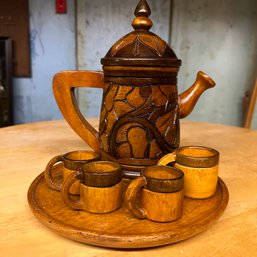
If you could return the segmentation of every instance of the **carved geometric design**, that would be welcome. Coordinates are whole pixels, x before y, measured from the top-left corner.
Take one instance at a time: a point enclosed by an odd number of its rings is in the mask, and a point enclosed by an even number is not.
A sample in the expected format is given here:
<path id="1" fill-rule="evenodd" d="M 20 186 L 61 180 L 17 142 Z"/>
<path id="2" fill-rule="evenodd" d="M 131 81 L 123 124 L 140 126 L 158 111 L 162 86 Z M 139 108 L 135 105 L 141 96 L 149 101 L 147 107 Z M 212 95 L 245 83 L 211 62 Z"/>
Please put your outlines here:
<path id="1" fill-rule="evenodd" d="M 135 55 L 133 56 L 138 56 L 140 51 L 139 50 L 140 45 L 143 45 L 148 48 L 155 52 L 157 56 L 162 57 L 167 47 L 167 43 L 158 36 L 152 33 L 144 32 L 139 33 L 135 32 L 133 32 L 125 36 L 116 42 L 111 49 L 111 56 L 113 57 L 117 55 L 121 50 L 128 46 L 134 45 L 134 51 L 131 53 Z"/>

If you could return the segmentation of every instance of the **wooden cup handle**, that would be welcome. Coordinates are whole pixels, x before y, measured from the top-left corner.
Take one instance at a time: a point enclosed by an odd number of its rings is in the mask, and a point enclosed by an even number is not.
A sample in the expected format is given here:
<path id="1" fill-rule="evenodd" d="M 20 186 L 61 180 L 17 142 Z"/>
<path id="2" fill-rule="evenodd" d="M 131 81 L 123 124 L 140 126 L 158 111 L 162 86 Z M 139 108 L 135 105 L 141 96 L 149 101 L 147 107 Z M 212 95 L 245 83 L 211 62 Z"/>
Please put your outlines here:
<path id="1" fill-rule="evenodd" d="M 136 203 L 136 199 L 139 192 L 140 191 L 142 190 L 142 187 L 146 186 L 147 182 L 145 178 L 143 177 L 139 177 L 137 178 L 131 182 L 126 191 L 124 201 L 127 208 L 127 209 L 137 217 L 141 219 L 147 218 L 146 217 L 146 211 L 142 208 L 137 206 Z"/>
<path id="2" fill-rule="evenodd" d="M 51 188 L 55 190 L 60 191 L 61 187 L 61 184 L 57 183 L 54 179 L 52 175 L 52 169 L 55 164 L 59 162 L 63 161 L 63 154 L 54 157 L 49 161 L 44 172 L 44 177 L 47 183 Z"/>
<path id="3" fill-rule="evenodd" d="M 58 106 L 65 119 L 72 128 L 91 148 L 97 152 L 99 152 L 98 131 L 90 125 L 86 119 L 83 116 L 78 107 L 74 92 L 74 88 L 84 87 L 88 87 L 103 88 L 104 84 L 104 76 L 102 72 L 90 71 L 64 71 L 56 74 L 53 79 L 53 92 Z"/>
<path id="4" fill-rule="evenodd" d="M 165 155 L 158 161 L 157 165 L 161 165 L 165 166 L 170 163 L 173 162 L 177 161 L 176 160 L 176 154 L 174 153 L 170 153 Z"/>
<path id="5" fill-rule="evenodd" d="M 67 206 L 75 210 L 83 210 L 83 207 L 80 201 L 81 200 L 75 200 L 71 198 L 69 193 L 71 185 L 78 180 L 80 180 L 82 174 L 81 171 L 78 171 L 71 173 L 67 178 L 63 184 L 62 188 L 61 189 L 61 195 L 63 200 Z"/>

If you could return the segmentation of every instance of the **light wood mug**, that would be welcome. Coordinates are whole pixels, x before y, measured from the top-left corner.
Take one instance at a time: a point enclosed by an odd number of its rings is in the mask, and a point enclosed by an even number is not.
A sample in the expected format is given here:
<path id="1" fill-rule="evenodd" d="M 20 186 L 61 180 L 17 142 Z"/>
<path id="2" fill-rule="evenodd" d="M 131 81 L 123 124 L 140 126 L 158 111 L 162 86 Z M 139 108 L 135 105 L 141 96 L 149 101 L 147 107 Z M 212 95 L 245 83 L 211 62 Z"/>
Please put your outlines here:
<path id="1" fill-rule="evenodd" d="M 161 222 L 170 222 L 178 219 L 182 216 L 183 206 L 183 172 L 173 167 L 163 166 L 149 166 L 142 171 L 142 176 L 132 181 L 128 187 L 125 194 L 125 204 L 129 211 L 137 217 L 142 219 L 146 218 L 152 221 Z M 139 207 L 137 202 L 138 198 L 138 194 L 140 200 Z"/>
<path id="2" fill-rule="evenodd" d="M 101 157 L 99 153 L 93 151 L 89 151 L 85 150 L 84 151 L 80 150 L 81 151 L 74 151 L 63 154 L 58 155 L 52 158 L 48 163 L 44 172 L 44 176 L 47 183 L 51 188 L 55 190 L 60 191 L 63 182 L 61 182 L 61 183 L 54 178 L 52 172 L 54 166 L 58 163 L 63 163 L 63 181 L 65 181 L 69 175 L 75 171 L 79 170 L 84 164 L 94 161 L 97 161 L 101 159 Z M 70 193 L 77 195 L 79 194 L 79 182 L 77 182 L 72 185 L 70 189 Z"/>
<path id="3" fill-rule="evenodd" d="M 219 159 L 219 152 L 216 150 L 208 147 L 200 146 L 184 146 L 179 148 L 178 148 L 172 153 L 168 154 L 164 156 L 159 160 L 158 165 L 166 165 L 173 162 L 175 167 L 183 171 L 184 173 L 184 195 L 187 197 L 197 199 L 204 199 L 213 196 L 216 191 L 217 181 L 218 181 Z"/>
<path id="4" fill-rule="evenodd" d="M 117 163 L 109 161 L 97 161 L 86 164 L 78 171 L 71 174 L 64 183 L 61 192 L 63 201 L 65 202 L 67 206 L 75 210 L 83 210 L 92 213 L 108 213 L 117 210 L 121 206 L 122 202 L 122 173 L 121 166 Z M 69 191 L 71 186 L 75 182 L 80 182 L 80 199 L 78 200 L 70 197 Z"/>

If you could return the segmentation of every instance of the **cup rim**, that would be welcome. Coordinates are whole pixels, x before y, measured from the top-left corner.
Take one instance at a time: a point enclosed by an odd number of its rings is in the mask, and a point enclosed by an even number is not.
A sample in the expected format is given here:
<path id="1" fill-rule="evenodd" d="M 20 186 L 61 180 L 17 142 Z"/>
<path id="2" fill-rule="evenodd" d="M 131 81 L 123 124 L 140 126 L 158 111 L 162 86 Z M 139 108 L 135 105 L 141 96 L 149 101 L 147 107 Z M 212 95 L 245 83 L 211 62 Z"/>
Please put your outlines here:
<path id="1" fill-rule="evenodd" d="M 174 152 L 176 155 L 176 163 L 186 166 L 198 168 L 204 168 L 213 167 L 217 165 L 218 165 L 219 161 L 220 155 L 218 151 L 212 148 L 204 146 L 194 145 L 187 145 L 189 146 L 184 146 L 177 148 Z M 181 152 L 186 149 L 192 149 L 205 150 L 211 153 L 213 154 L 210 156 L 192 156 L 186 155 Z"/>
<path id="2" fill-rule="evenodd" d="M 120 165 L 120 164 L 110 161 L 96 161 L 94 162 L 90 162 L 85 164 L 81 167 L 80 171 L 82 174 L 81 183 L 88 186 L 97 187 L 110 187 L 115 185 L 118 183 L 122 180 L 122 169 Z M 110 171 L 105 172 L 99 171 L 95 171 L 93 167 L 97 164 L 107 164 L 112 165 L 114 169 Z M 92 170 L 86 170 L 92 167 L 93 165 Z"/>
<path id="3" fill-rule="evenodd" d="M 180 169 L 170 166 L 152 165 L 154 166 L 149 166 L 145 168 L 142 172 L 142 175 L 147 178 L 154 180 L 160 180 L 158 181 L 168 180 L 166 181 L 173 180 L 171 181 L 182 179 L 184 177 L 184 173 Z M 156 168 L 160 169 L 160 168 L 167 171 L 171 171 L 177 174 L 173 175 L 177 177 L 171 178 L 160 178 L 152 177 L 146 174 L 149 170 L 149 172 L 153 170 L 151 169 L 156 169 Z M 153 171 L 153 173 L 157 173 L 159 171 Z"/>
<path id="4" fill-rule="evenodd" d="M 117 162 L 108 161 L 104 161 L 98 160 L 100 161 L 89 162 L 82 165 L 81 170 L 83 170 L 83 172 L 93 174 L 94 176 L 94 174 L 98 175 L 100 174 L 104 176 L 106 176 L 112 174 L 112 175 L 118 173 L 122 172 L 121 171 L 121 167 L 120 164 L 116 163 Z M 114 170 L 106 172 L 86 170 L 85 168 L 96 165 L 97 164 L 109 164 L 113 166 L 116 166 Z"/>
<path id="5" fill-rule="evenodd" d="M 101 155 L 98 153 L 94 151 L 88 150 L 74 150 L 76 151 L 71 151 L 64 154 L 63 157 L 64 166 L 69 169 L 73 170 L 77 170 L 81 168 L 81 166 L 85 164 L 93 161 L 97 161 L 101 159 Z M 85 153 L 89 153 L 93 155 L 91 156 L 95 155 L 95 157 L 87 159 L 81 160 L 75 160 L 70 157 L 68 157 L 72 154 L 74 154 L 81 153 L 81 152 Z"/>
<path id="6" fill-rule="evenodd" d="M 88 150 L 76 150 L 68 152 L 63 155 L 63 158 L 67 160 L 77 162 L 81 162 L 91 160 L 98 159 L 100 155 L 100 154 L 94 151 Z M 82 153 L 81 152 L 85 153 L 89 153 L 93 155 L 91 156 L 95 155 L 96 156 L 87 160 L 86 159 L 82 160 L 75 160 L 69 157 L 69 155 L 78 153 Z"/>
<path id="7" fill-rule="evenodd" d="M 154 192 L 161 193 L 173 193 L 182 190 L 184 185 L 184 175 L 183 171 L 180 170 L 174 167 L 168 166 L 154 165 L 156 166 L 151 166 L 147 167 L 143 170 L 141 175 L 146 178 L 147 183 L 146 188 L 147 189 Z M 149 171 L 153 172 L 153 174 L 157 174 L 155 173 L 159 172 L 154 169 L 161 169 L 170 172 L 172 172 L 174 176 L 173 178 L 158 178 L 150 176 L 146 173 Z"/>

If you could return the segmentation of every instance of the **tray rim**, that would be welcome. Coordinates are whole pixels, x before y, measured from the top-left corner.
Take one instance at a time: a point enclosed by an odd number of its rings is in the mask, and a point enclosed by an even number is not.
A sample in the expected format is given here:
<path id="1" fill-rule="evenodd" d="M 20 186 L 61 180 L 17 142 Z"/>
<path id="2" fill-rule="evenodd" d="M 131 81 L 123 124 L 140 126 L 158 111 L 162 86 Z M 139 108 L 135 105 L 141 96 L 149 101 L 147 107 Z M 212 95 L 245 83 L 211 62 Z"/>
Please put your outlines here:
<path id="1" fill-rule="evenodd" d="M 146 234 L 115 235 L 106 233 L 102 234 L 95 231 L 80 229 L 74 226 L 68 225 L 55 219 L 55 217 L 49 216 L 38 205 L 35 196 L 35 190 L 38 184 L 44 177 L 44 171 L 35 178 L 28 189 L 27 198 L 30 208 L 35 216 L 40 222 L 53 231 L 62 236 L 69 239 L 86 244 L 108 248 L 125 249 L 138 249 L 156 247 L 171 244 L 193 237 L 209 228 L 212 224 L 222 216 L 227 206 L 229 199 L 229 193 L 226 185 L 220 177 L 218 179 L 218 185 L 221 189 L 222 195 L 222 199 L 217 206 L 218 208 L 200 221 L 197 222 L 197 228 L 194 232 L 182 233 L 184 234 L 183 238 L 176 239 L 177 235 L 177 232 L 168 230 L 162 233 L 158 232 L 150 232 Z M 59 169 L 63 164 L 57 164 L 53 169 Z M 180 230 L 187 230 L 187 226 L 182 226 Z M 159 240 L 160 234 L 163 235 Z M 140 241 L 143 237 L 144 241 Z"/>

